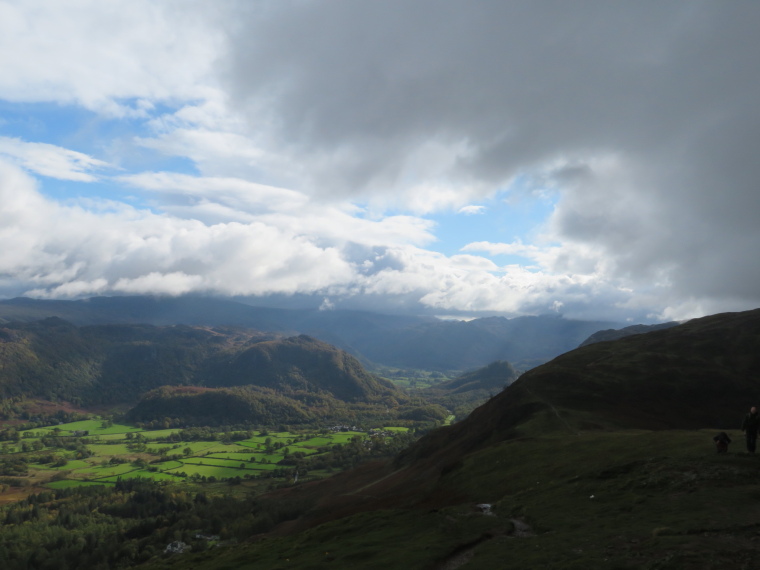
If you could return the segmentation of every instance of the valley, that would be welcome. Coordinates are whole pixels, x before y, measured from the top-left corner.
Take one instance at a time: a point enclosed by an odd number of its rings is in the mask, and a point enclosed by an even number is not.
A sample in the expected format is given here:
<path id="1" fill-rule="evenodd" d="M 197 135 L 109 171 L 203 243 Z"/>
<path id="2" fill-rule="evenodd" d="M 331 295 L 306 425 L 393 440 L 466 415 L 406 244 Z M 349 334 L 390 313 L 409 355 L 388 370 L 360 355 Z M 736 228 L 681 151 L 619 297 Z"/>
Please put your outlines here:
<path id="1" fill-rule="evenodd" d="M 390 427 L 362 432 L 339 426 L 323 429 L 320 433 L 261 431 L 257 434 L 247 431 L 227 432 L 202 428 L 148 430 L 100 419 L 93 419 L 21 431 L 7 429 L 0 431 L 0 483 L 0 504 L 6 495 L 18 498 L 18 487 L 29 493 L 49 489 L 63 489 L 86 485 L 113 485 L 121 479 L 134 478 L 190 484 L 223 482 L 230 486 L 242 484 L 245 491 L 259 491 L 276 483 L 314 480 L 353 465 L 361 458 L 387 455 L 409 443 L 408 428 Z"/>
<path id="2" fill-rule="evenodd" d="M 521 374 L 506 360 L 451 378 L 428 372 L 414 391 L 367 372 L 355 358 L 311 337 L 268 338 L 221 329 L 118 326 L 105 335 L 58 321 L 5 326 L 4 354 L 20 356 L 8 361 L 29 383 L 4 371 L 3 389 L 23 392 L 3 400 L 3 492 L 8 504 L 0 509 L 0 553 L 12 568 L 137 567 L 148 569 L 361 568 L 404 567 L 443 570 L 459 568 L 656 569 L 754 567 L 760 527 L 756 485 L 758 458 L 745 452 L 739 422 L 753 400 L 760 375 L 760 310 L 722 314 L 585 344 Z M 135 376 L 141 391 L 129 386 L 107 401 L 117 415 L 80 418 L 51 401 L 32 400 L 50 389 L 51 354 L 76 355 L 85 367 L 57 366 L 70 381 L 54 384 L 56 390 L 81 390 L 83 401 L 103 406 L 103 399 L 86 400 L 93 384 L 116 387 Z M 712 437 L 723 430 L 734 440 L 727 454 L 717 454 Z M 34 427 L 32 401 L 38 410 L 61 408 Z M 66 352 L 47 349 L 64 345 L 78 349 Z M 99 541 L 110 548 L 84 548 Z M 113 364 L 129 364 L 130 375 Z"/>

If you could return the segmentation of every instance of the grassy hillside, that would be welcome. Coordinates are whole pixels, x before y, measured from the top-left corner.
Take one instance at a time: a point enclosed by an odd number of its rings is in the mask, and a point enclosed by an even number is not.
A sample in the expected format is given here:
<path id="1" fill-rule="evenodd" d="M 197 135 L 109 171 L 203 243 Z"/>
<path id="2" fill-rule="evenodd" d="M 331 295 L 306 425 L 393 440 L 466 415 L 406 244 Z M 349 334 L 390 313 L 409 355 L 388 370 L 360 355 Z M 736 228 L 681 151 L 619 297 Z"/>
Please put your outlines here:
<path id="1" fill-rule="evenodd" d="M 526 374 L 458 424 L 431 432 L 391 462 L 366 466 L 317 483 L 282 490 L 271 497 L 287 501 L 297 496 L 306 506 L 300 517 L 246 544 L 219 551 L 152 562 L 149 568 L 376 568 L 399 567 L 420 568 L 693 569 L 756 568 L 757 534 L 760 528 L 756 479 L 760 458 L 744 453 L 738 425 L 760 387 L 760 310 L 743 313 L 718 315 L 653 333 L 588 346 L 562 356 Z M 711 436 L 725 429 L 734 440 L 728 454 L 716 455 Z"/>
<path id="2" fill-rule="evenodd" d="M 711 445 L 712 431 L 627 431 L 596 433 L 577 438 L 557 435 L 509 440 L 468 455 L 457 468 L 446 473 L 424 494 L 391 495 L 374 501 L 366 496 L 384 492 L 382 484 L 366 485 L 366 473 L 356 473 L 353 487 L 347 477 L 314 485 L 343 496 L 323 500 L 312 512 L 314 525 L 298 524 L 242 545 L 198 555 L 185 555 L 149 564 L 148 568 L 187 568 L 220 569 L 351 568 L 383 569 L 388 567 L 490 569 L 693 569 L 756 568 L 757 538 L 760 516 L 756 507 L 758 458 L 742 454 L 714 455 Z M 281 501 L 293 500 L 295 495 L 280 492 Z M 313 496 L 302 490 L 298 498 L 306 502 Z M 475 505 L 491 504 L 489 515 Z"/>
<path id="3" fill-rule="evenodd" d="M 607 329 L 598 331 L 593 334 L 582 343 L 581 342 L 580 347 L 599 342 L 617 340 L 624 337 L 639 334 L 643 334 L 654 331 L 673 327 L 678 325 L 678 322 L 673 321 L 652 325 L 645 325 L 639 324 L 626 327 L 619 329 Z"/>

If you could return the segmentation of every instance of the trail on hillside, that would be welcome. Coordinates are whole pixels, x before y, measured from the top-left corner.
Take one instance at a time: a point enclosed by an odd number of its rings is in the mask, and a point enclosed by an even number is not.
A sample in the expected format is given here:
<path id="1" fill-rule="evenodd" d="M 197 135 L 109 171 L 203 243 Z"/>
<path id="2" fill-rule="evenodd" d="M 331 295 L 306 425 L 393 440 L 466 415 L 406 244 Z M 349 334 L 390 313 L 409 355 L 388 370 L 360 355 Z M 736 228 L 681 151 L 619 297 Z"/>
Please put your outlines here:
<path id="1" fill-rule="evenodd" d="M 503 529 L 492 531 L 483 535 L 474 541 L 468 544 L 460 546 L 454 550 L 451 554 L 436 567 L 436 570 L 455 570 L 471 561 L 475 553 L 475 549 L 483 543 L 499 536 L 507 536 L 515 538 L 528 538 L 536 535 L 531 526 L 521 519 L 511 518 L 510 521 L 513 525 L 513 531 L 509 533 L 505 533 Z"/>
<path id="2" fill-rule="evenodd" d="M 355 490 L 344 494 L 345 495 L 358 495 L 358 493 L 383 481 L 403 470 L 405 468 L 400 468 L 384 476 L 379 479 L 373 481 Z M 371 498 L 376 498 L 375 496 L 371 495 L 360 495 Z"/>

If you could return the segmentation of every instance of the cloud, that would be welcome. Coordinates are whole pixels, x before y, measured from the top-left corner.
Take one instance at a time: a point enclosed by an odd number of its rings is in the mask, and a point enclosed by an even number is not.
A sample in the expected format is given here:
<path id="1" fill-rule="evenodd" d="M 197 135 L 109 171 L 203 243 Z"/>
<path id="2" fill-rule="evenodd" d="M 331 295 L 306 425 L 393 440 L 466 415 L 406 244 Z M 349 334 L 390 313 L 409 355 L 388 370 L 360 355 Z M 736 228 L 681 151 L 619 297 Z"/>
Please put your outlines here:
<path id="1" fill-rule="evenodd" d="M 218 202 L 227 205 L 230 211 L 249 214 L 276 211 L 291 211 L 303 209 L 309 201 L 307 197 L 296 191 L 259 184 L 236 178 L 226 177 L 201 177 L 169 172 L 144 172 L 139 174 L 125 175 L 115 179 L 133 187 L 151 191 L 166 196 L 174 196 Z"/>
<path id="2" fill-rule="evenodd" d="M 360 297 L 365 308 L 374 302 L 406 309 L 469 313 L 481 311 L 518 313 L 528 306 L 543 312 L 559 298 L 572 294 L 579 305 L 590 304 L 597 285 L 582 276 L 558 277 L 513 266 L 501 267 L 485 257 L 467 254 L 449 257 L 413 245 L 426 232 L 421 220 L 396 216 L 371 221 L 334 208 L 313 207 L 310 217 L 297 209 L 278 212 L 251 213 L 249 221 L 201 222 L 197 216 L 184 218 L 166 213 L 158 214 L 117 203 L 62 205 L 41 196 L 33 179 L 15 166 L 0 161 L 0 239 L 15 246 L 0 252 L 0 274 L 14 277 L 4 288 L 39 297 L 64 298 L 110 294 L 162 294 L 209 293 L 238 296 L 311 295 L 323 300 L 322 308 L 349 306 Z M 207 196 L 245 194 L 262 188 L 242 181 L 147 175 L 136 179 L 156 191 L 168 189 L 192 194 L 208 185 Z"/>
<path id="3" fill-rule="evenodd" d="M 754 155 L 760 139 L 757 7 L 748 3 L 674 2 L 610 4 L 587 1 L 540 3 L 532 1 L 441 3 L 434 0 L 361 2 L 347 0 L 212 4 L 191 0 L 50 3 L 34 0 L 0 4 L 0 100 L 86 108 L 116 124 L 117 140 L 95 141 L 91 147 L 178 157 L 192 164 L 179 173 L 162 163 L 157 172 L 129 171 L 117 155 L 105 162 L 52 144 L 0 137 L 0 239 L 11 246 L 0 251 L 0 275 L 6 289 L 57 297 L 118 292 L 211 292 L 235 295 L 313 295 L 334 305 L 392 302 L 455 314 L 459 311 L 545 312 L 560 307 L 565 315 L 630 315 L 668 318 L 760 304 L 759 163 Z M 472 204 L 510 205 L 551 195 L 552 212 L 534 232 L 502 244 L 507 227 L 485 233 L 497 210 Z M 41 194 L 36 182 L 19 168 L 43 177 L 112 184 L 114 201 L 73 199 L 64 206 Z M 444 227 L 427 218 L 442 211 L 462 213 L 457 223 L 482 222 L 484 234 L 453 257 L 432 251 Z M 150 212 L 115 202 L 124 187 L 146 198 Z M 504 264 L 503 255 L 527 258 L 527 265 Z M 114 177 L 110 163 L 125 168 Z"/>
<path id="4" fill-rule="evenodd" d="M 318 2 L 295 4 L 250 16 L 244 32 L 231 40 L 231 61 L 226 78 L 234 102 L 269 146 L 303 163 L 314 192 L 416 207 L 437 194 L 429 209 L 460 207 L 511 186 L 519 176 L 549 186 L 559 193 L 555 211 L 543 230 L 543 241 L 562 245 L 547 268 L 570 273 L 580 264 L 571 258 L 578 250 L 597 257 L 582 263 L 601 279 L 644 291 L 654 283 L 665 307 L 693 297 L 713 306 L 760 303 L 756 285 L 760 280 L 759 163 L 753 153 L 760 143 L 760 79 L 754 55 L 760 47 L 755 27 L 759 7 L 746 3 L 673 2 L 610 4 L 583 1 L 558 3 L 508 2 L 441 3 L 430 0 L 411 2 L 392 1 L 380 3 Z"/>
<path id="5" fill-rule="evenodd" d="M 0 136 L 0 155 L 14 160 L 26 169 L 41 175 L 58 179 L 85 182 L 93 182 L 99 178 L 90 172 L 111 167 L 108 163 L 91 157 L 85 154 L 45 143 L 31 143 L 15 138 Z"/>
<path id="6" fill-rule="evenodd" d="M 486 208 L 484 206 L 476 205 L 467 205 L 469 206 L 464 206 L 459 209 L 457 213 L 468 215 L 482 214 Z"/>
<path id="7" fill-rule="evenodd" d="M 329 246 L 322 247 L 305 237 L 286 233 L 261 223 L 242 224 L 234 222 L 206 225 L 196 220 L 187 220 L 123 207 L 117 211 L 107 212 L 87 210 L 79 206 L 62 206 L 46 199 L 38 193 L 33 180 L 8 164 L 0 164 L 0 197 L 4 206 L 0 211 L 0 236 L 4 243 L 14 243 L 14 248 L 4 248 L 0 260 L 0 274 L 13 275 L 19 286 L 25 286 L 36 295 L 57 296 L 112 292 L 147 292 L 151 289 L 162 292 L 212 291 L 229 294 L 264 294 L 275 292 L 313 291 L 350 280 L 353 273 L 350 265 L 341 259 L 336 249 Z"/>
<path id="8" fill-rule="evenodd" d="M 224 31 L 219 26 L 224 8 L 193 0 L 155 3 L 145 0 L 117 0 L 106 3 L 90 0 L 62 3 L 50 3 L 43 0 L 30 0 L 23 2 L 1 2 L 0 8 L 0 97 L 10 101 L 75 103 L 111 116 L 145 116 L 151 101 L 206 97 L 215 90 L 210 74 L 224 44 Z"/>

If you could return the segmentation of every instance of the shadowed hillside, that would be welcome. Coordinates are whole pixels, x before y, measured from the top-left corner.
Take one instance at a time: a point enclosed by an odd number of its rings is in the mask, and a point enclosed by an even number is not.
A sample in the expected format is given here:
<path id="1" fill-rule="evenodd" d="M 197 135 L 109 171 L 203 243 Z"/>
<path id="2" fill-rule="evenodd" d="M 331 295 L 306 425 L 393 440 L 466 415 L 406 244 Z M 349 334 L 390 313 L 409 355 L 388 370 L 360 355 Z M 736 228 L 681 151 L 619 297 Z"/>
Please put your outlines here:
<path id="1" fill-rule="evenodd" d="M 453 411 L 457 418 L 462 418 L 469 414 L 473 409 L 500 392 L 518 379 L 520 373 L 507 361 L 495 361 L 487 366 L 461 375 L 455 378 L 441 382 L 421 391 L 424 396 L 431 401 L 438 403 Z"/>
<path id="2" fill-rule="evenodd" d="M 272 403 L 273 393 L 295 395 L 311 400 L 316 409 L 324 409 L 324 399 L 395 407 L 409 398 L 391 383 L 367 372 L 355 358 L 330 345 L 306 336 L 273 340 L 272 335 L 244 329 L 191 327 L 187 326 L 158 327 L 147 325 L 102 325 L 78 327 L 55 317 L 38 322 L 8 324 L 0 328 L 0 394 L 4 397 L 22 396 L 75 402 L 80 405 L 135 403 L 141 395 L 163 386 L 189 386 L 220 387 L 253 386 L 260 390 L 241 393 L 220 392 L 215 401 L 224 398 L 245 402 L 240 409 L 247 409 L 255 397 L 263 400 L 251 408 L 276 407 Z M 286 414 L 282 421 L 305 417 L 302 404 L 279 402 Z M 184 392 L 185 404 L 211 398 L 208 394 L 191 401 Z M 155 393 L 150 401 L 154 410 L 159 400 Z M 255 417 L 271 419 L 271 413 L 257 413 Z M 166 414 L 175 408 L 166 401 Z M 216 404 L 214 408 L 224 414 L 223 406 Z M 150 415 L 143 409 L 142 418 Z"/>
<path id="3" fill-rule="evenodd" d="M 624 337 L 638 334 L 642 334 L 672 327 L 678 325 L 678 322 L 669 322 L 652 325 L 645 325 L 639 324 L 626 327 L 619 329 L 607 329 L 598 331 L 593 334 L 582 343 L 581 342 L 580 347 L 599 342 L 617 340 Z"/>
<path id="4" fill-rule="evenodd" d="M 572 433 L 608 429 L 670 429 L 729 428 L 737 425 L 746 409 L 755 404 L 760 384 L 760 310 L 722 314 L 693 320 L 678 326 L 645 334 L 626 337 L 616 341 L 598 343 L 574 350 L 524 374 L 513 384 L 454 426 L 439 429 L 420 441 L 399 459 L 401 465 L 425 457 L 456 457 L 484 445 L 521 436 L 530 436 L 556 430 Z"/>
<path id="5" fill-rule="evenodd" d="M 676 327 L 579 348 L 529 372 L 458 424 L 432 431 L 391 462 L 368 465 L 321 482 L 282 490 L 270 495 L 271 500 L 301 500 L 303 516 L 278 527 L 265 539 L 237 548 L 155 564 L 153 568 L 178 568 L 187 563 L 199 568 L 316 568 L 328 562 L 335 567 L 348 567 L 360 559 L 364 568 L 408 567 L 437 569 L 466 568 L 508 568 L 607 569 L 638 568 L 718 570 L 726 567 L 751 568 L 755 565 L 760 514 L 755 507 L 757 458 L 743 453 L 738 425 L 760 388 L 760 310 L 701 318 Z M 736 439 L 728 455 L 716 455 L 711 436 L 719 429 L 727 430 Z M 487 513 L 474 505 L 487 502 Z"/>

